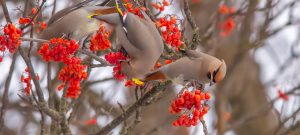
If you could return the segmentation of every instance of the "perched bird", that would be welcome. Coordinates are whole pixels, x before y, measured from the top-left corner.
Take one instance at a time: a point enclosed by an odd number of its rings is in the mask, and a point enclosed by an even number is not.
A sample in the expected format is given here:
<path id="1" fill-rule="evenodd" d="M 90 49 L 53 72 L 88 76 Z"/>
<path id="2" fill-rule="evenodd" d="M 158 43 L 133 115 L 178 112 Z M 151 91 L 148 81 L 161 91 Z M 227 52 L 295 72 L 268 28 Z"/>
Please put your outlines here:
<path id="1" fill-rule="evenodd" d="M 145 81 L 158 80 L 173 80 L 173 82 L 180 84 L 185 84 L 186 82 L 194 80 L 202 84 L 205 84 L 210 83 L 210 85 L 217 83 L 223 80 L 226 74 L 226 65 L 224 61 L 225 60 L 220 60 L 214 57 L 204 53 L 191 50 L 186 50 L 185 52 L 187 56 L 183 57 L 179 59 L 174 62 L 164 66 L 151 73 L 146 76 Z"/>
<path id="2" fill-rule="evenodd" d="M 68 36 L 73 39 L 80 40 L 84 37 L 98 30 L 101 22 L 99 20 L 88 17 L 95 14 L 101 15 L 102 14 L 107 14 L 112 13 L 117 11 L 114 7 L 98 6 L 84 6 L 82 5 L 86 3 L 80 3 L 78 4 L 64 9 L 58 12 L 52 16 L 48 22 L 47 27 L 39 36 L 39 38 L 46 39 L 48 40 L 54 37 L 56 38 L 61 37 L 64 35 Z M 106 3 L 102 4 L 103 5 Z"/>
<path id="3" fill-rule="evenodd" d="M 118 13 L 114 13 L 102 15 L 95 15 L 92 17 L 103 21 L 114 26 L 115 27 L 116 37 L 118 40 L 118 44 L 123 47 L 126 52 L 129 56 L 131 60 L 121 62 L 121 66 L 122 68 L 121 72 L 125 73 L 128 78 L 135 78 L 144 79 L 145 75 L 149 73 L 161 55 L 163 51 L 163 42 L 158 30 L 157 30 L 155 25 L 151 19 L 142 11 L 141 11 L 143 15 L 144 19 L 140 17 L 126 11 L 123 4 L 116 0 L 117 5 L 116 5 Z"/>

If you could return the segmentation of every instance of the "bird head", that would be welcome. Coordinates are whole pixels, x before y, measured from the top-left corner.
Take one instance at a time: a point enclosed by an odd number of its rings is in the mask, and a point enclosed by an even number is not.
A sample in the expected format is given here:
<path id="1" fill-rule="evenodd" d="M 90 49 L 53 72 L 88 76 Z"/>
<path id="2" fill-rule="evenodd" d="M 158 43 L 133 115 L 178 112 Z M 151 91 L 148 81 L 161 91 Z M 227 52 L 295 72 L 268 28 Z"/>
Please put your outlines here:
<path id="1" fill-rule="evenodd" d="M 207 74 L 207 76 L 210 81 L 210 85 L 213 85 L 214 83 L 218 83 L 223 80 L 226 74 L 226 64 L 224 60 L 220 61 L 215 61 L 211 62 L 211 64 L 209 66 L 209 70 Z"/>

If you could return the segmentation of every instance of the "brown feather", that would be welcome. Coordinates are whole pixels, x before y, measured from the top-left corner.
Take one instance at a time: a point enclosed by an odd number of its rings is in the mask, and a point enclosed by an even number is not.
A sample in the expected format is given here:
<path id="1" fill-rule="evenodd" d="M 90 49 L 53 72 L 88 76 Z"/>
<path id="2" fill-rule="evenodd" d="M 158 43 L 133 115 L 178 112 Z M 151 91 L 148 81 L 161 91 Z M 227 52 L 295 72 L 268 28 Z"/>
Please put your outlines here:
<path id="1" fill-rule="evenodd" d="M 94 14 L 101 15 L 108 14 L 117 13 L 117 11 L 115 7 L 110 7 L 112 8 L 102 9 L 98 9 L 93 11 Z"/>
<path id="2" fill-rule="evenodd" d="M 167 79 L 166 75 L 162 72 L 161 71 L 157 71 L 151 74 L 146 76 L 145 81 L 158 80 L 166 80 Z"/>

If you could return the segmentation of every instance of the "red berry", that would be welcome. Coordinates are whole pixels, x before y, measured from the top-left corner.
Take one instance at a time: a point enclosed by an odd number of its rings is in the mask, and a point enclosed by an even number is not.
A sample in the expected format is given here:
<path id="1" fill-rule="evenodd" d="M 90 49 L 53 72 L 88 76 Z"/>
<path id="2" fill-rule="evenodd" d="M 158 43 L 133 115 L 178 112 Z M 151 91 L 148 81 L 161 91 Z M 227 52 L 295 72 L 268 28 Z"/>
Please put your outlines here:
<path id="1" fill-rule="evenodd" d="M 205 99 L 208 100 L 211 98 L 210 94 L 209 93 L 205 93 Z"/>
<path id="2" fill-rule="evenodd" d="M 166 0 L 164 0 L 163 3 L 164 6 L 168 6 L 169 4 L 170 3 Z"/>
<path id="3" fill-rule="evenodd" d="M 179 125 L 178 121 L 174 121 L 173 124 L 173 126 L 177 127 Z"/>
<path id="4" fill-rule="evenodd" d="M 31 11 L 32 14 L 36 14 L 37 13 L 37 9 L 36 8 L 32 8 Z"/>

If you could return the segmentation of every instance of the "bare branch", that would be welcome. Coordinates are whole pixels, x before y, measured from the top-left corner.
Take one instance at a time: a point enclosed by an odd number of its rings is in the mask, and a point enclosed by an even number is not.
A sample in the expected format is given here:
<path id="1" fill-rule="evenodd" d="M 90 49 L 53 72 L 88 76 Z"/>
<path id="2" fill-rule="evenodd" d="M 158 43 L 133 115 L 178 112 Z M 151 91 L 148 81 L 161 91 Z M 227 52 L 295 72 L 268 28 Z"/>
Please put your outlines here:
<path id="1" fill-rule="evenodd" d="M 2 99 L 2 106 L 0 114 L 0 132 L 3 127 L 4 123 L 4 116 L 5 110 L 7 107 L 9 101 L 8 100 L 8 94 L 11 81 L 12 77 L 15 67 L 16 60 L 17 56 L 17 54 L 16 52 L 13 56 L 9 71 L 8 75 L 6 79 L 5 86 Z"/>
<path id="2" fill-rule="evenodd" d="M 0 0 L 3 10 L 3 12 L 7 22 L 11 23 L 12 22 L 9 14 L 5 0 Z"/>

